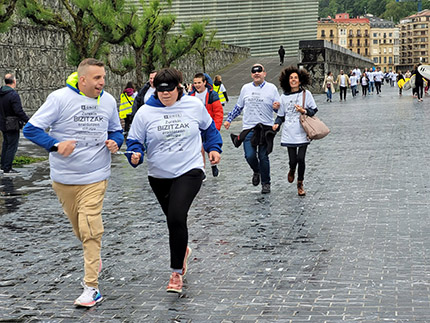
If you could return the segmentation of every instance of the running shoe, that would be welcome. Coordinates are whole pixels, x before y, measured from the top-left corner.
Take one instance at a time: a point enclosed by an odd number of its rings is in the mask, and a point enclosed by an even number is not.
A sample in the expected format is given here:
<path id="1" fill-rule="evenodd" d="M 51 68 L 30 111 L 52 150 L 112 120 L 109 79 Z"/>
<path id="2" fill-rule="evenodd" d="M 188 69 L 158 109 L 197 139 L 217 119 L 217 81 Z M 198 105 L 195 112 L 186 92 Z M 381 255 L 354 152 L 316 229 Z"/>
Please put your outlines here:
<path id="1" fill-rule="evenodd" d="M 168 284 L 167 288 L 167 292 L 181 293 L 182 291 L 183 282 L 182 281 L 182 275 L 176 272 L 173 272 L 170 278 L 169 284 Z"/>
<path id="2" fill-rule="evenodd" d="M 187 270 L 187 265 L 188 259 L 192 252 L 192 249 L 191 248 L 187 246 L 186 253 L 184 259 L 182 272 L 182 276 L 184 276 L 186 274 Z"/>
<path id="3" fill-rule="evenodd" d="M 260 183 L 260 174 L 258 173 L 254 173 L 252 179 L 252 183 L 254 186 L 258 186 Z"/>
<path id="4" fill-rule="evenodd" d="M 219 175 L 219 170 L 217 166 L 218 165 L 213 165 L 212 167 L 211 165 L 212 173 L 213 177 L 218 177 Z"/>
<path id="5" fill-rule="evenodd" d="M 92 287 L 88 287 L 85 283 L 82 283 L 83 288 L 84 286 L 84 291 L 81 295 L 81 296 L 76 299 L 74 303 L 75 306 L 88 307 L 92 307 L 103 300 L 103 298 L 98 289 Z"/>

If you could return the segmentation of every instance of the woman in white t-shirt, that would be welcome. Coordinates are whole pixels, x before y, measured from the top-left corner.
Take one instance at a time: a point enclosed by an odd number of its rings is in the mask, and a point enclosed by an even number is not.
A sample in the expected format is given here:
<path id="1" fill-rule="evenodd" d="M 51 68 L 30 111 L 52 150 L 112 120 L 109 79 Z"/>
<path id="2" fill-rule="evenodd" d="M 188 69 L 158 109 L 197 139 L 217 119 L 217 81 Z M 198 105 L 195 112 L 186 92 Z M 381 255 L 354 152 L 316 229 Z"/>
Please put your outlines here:
<path id="1" fill-rule="evenodd" d="M 169 234 L 170 250 L 172 274 L 166 291 L 180 293 L 182 289 L 182 278 L 187 270 L 187 259 L 191 253 L 188 243 L 187 217 L 189 209 L 202 184 L 204 166 L 201 152 L 202 142 L 212 164 L 219 164 L 222 142 L 222 138 L 206 108 L 200 100 L 191 96 L 183 95 L 182 73 L 172 68 L 166 68 L 159 71 L 155 77 L 153 83 L 156 90 L 154 94 L 136 113 L 127 139 L 127 150 L 135 152 L 127 156 L 131 165 L 136 167 L 143 162 L 143 156 L 146 151 L 147 158 L 149 183 L 155 194 L 167 219 Z"/>
<path id="2" fill-rule="evenodd" d="M 287 147 L 288 151 L 290 169 L 288 175 L 288 182 L 292 183 L 294 180 L 296 167 L 298 166 L 297 187 L 299 197 L 306 195 L 303 184 L 305 169 L 305 159 L 307 147 L 310 142 L 300 122 L 300 115 L 305 114 L 312 117 L 318 110 L 312 95 L 310 91 L 302 88 L 310 83 L 310 74 L 304 69 L 299 69 L 293 66 L 284 69 L 280 76 L 280 85 L 284 92 L 281 96 L 280 108 L 279 108 L 273 129 L 275 132 L 284 121 L 285 123 L 282 130 L 281 141 L 281 146 Z"/>

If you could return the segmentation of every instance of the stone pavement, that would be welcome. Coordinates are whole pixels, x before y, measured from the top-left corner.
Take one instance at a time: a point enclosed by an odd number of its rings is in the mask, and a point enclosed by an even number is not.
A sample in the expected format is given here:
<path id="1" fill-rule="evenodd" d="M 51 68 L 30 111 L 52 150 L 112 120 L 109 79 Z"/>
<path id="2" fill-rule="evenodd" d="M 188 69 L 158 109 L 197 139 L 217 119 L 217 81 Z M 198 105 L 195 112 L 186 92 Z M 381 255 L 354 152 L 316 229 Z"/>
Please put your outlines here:
<path id="1" fill-rule="evenodd" d="M 145 165 L 133 170 L 122 155 L 113 156 L 112 176 L 104 205 L 103 269 L 99 285 L 106 300 L 90 310 L 72 307 L 74 299 L 80 295 L 83 267 L 80 247 L 49 184 L 47 161 L 21 169 L 23 175 L 13 178 L 1 177 L 0 240 L 0 321 L 5 322 L 345 322 L 430 322 L 430 271 L 429 162 L 430 152 L 427 135 L 430 131 L 429 97 L 419 104 L 408 94 L 398 98 L 397 90 L 385 85 L 381 96 L 351 98 L 350 92 L 346 102 L 340 103 L 336 92 L 334 103 L 326 103 L 324 95 L 315 95 L 320 117 L 333 131 L 323 140 L 312 142 L 308 149 L 305 179 L 306 197 L 298 197 L 295 185 L 287 183 L 288 159 L 286 149 L 279 147 L 279 135 L 271 156 L 272 194 L 262 195 L 259 188 L 251 185 L 252 174 L 243 157 L 243 150 L 232 147 L 227 130 L 221 131 L 225 141 L 220 178 L 208 177 L 193 205 L 189 215 L 190 245 L 193 250 L 183 294 L 167 294 L 165 288 L 170 274 L 166 222 L 146 179 Z M 36 155 L 47 155 L 22 139 L 20 149 Z M 239 120 L 232 123 L 231 132 L 239 132 L 242 125 Z M 231 99 L 227 113 L 234 103 Z"/>

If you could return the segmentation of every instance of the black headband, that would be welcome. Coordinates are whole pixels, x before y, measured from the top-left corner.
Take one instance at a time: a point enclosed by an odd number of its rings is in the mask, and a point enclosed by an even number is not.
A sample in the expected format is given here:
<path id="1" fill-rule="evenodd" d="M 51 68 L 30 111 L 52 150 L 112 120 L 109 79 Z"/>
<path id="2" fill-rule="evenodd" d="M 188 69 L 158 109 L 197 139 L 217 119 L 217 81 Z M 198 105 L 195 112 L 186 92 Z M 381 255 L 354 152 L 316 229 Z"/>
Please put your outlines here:
<path id="1" fill-rule="evenodd" d="M 253 66 L 251 69 L 251 73 L 262 72 L 263 72 L 263 67 L 258 65 L 257 66 Z"/>
<path id="2" fill-rule="evenodd" d="M 157 92 L 173 91 L 177 86 L 177 84 L 173 83 L 161 83 L 157 85 L 156 84 L 156 88 Z"/>

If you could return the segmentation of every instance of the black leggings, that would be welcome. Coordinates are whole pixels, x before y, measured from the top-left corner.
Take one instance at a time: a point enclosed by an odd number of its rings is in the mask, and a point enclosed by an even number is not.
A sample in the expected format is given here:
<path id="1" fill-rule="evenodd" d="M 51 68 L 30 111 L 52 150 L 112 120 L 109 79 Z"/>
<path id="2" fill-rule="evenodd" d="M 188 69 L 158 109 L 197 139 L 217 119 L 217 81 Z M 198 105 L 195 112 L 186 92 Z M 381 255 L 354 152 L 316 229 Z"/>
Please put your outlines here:
<path id="1" fill-rule="evenodd" d="M 150 185 L 156 196 L 167 219 L 167 223 L 169 232 L 169 239 L 171 262 L 171 269 L 182 269 L 186 250 L 188 242 L 188 235 L 187 220 L 188 212 L 195 197 L 199 191 L 202 184 L 203 176 L 203 171 L 199 169 L 193 169 L 176 178 L 168 179 L 162 179 L 148 176 Z"/>
<path id="2" fill-rule="evenodd" d="M 368 85 L 362 85 L 362 95 L 366 96 L 367 95 Z"/>
<path id="3" fill-rule="evenodd" d="M 422 99 L 423 95 L 423 84 L 416 84 L 415 90 L 416 90 L 417 95 L 418 99 Z"/>
<path id="4" fill-rule="evenodd" d="M 303 181 L 304 179 L 305 167 L 305 159 L 307 147 L 307 145 L 302 145 L 304 146 L 296 147 L 287 147 L 288 149 L 289 161 L 290 169 L 295 170 L 298 163 L 298 175 L 297 180 L 299 181 Z"/>

